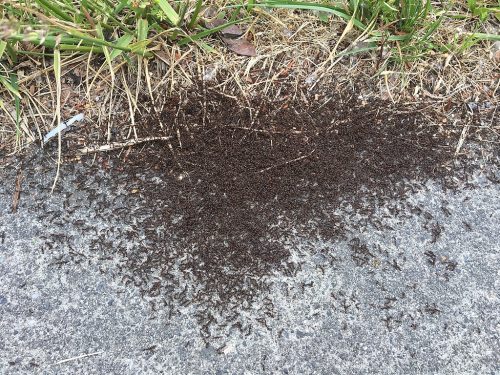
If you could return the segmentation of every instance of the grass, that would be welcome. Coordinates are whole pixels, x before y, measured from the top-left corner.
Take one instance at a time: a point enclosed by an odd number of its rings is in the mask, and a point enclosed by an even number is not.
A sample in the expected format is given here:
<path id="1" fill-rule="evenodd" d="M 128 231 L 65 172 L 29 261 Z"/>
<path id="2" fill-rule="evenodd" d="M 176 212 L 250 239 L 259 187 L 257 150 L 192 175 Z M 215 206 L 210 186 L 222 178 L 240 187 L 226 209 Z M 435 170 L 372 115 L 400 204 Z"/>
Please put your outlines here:
<path id="1" fill-rule="evenodd" d="M 195 48 L 216 58 L 220 58 L 219 45 L 213 34 L 227 27 L 239 23 L 247 24 L 250 30 L 258 25 L 269 33 L 267 39 L 273 43 L 283 43 L 283 39 L 272 40 L 278 24 L 286 25 L 291 19 L 321 30 L 330 38 L 332 28 L 340 28 L 333 45 L 329 46 L 328 57 L 319 65 L 323 73 L 347 56 L 373 52 L 376 68 L 375 75 L 383 75 L 390 71 L 408 71 L 415 62 L 427 61 L 437 54 L 450 54 L 457 56 L 484 42 L 500 40 L 498 33 L 491 32 L 488 26 L 500 22 L 500 2 L 496 0 L 441 1 L 419 0 L 370 0 L 316 1 L 266 0 L 204 2 L 200 0 L 186 1 L 152 0 L 8 0 L 1 4 L 0 41 L 0 106 L 15 128 L 15 145 L 19 148 L 23 134 L 23 114 L 26 110 L 27 81 L 17 76 L 18 66 L 27 61 L 37 65 L 43 62 L 46 71 L 59 71 L 52 67 L 56 61 L 63 65 L 80 55 L 87 66 L 93 61 L 103 61 L 87 89 L 87 96 L 100 78 L 111 84 L 112 97 L 117 73 L 125 65 L 139 80 L 147 66 L 144 62 L 157 59 L 167 48 L 184 57 L 183 51 Z M 208 17 L 224 19 L 217 27 L 207 29 L 205 21 Z M 462 33 L 452 29 L 449 25 L 463 27 Z M 130 103 L 131 107 L 137 107 L 137 103 Z M 53 102 L 53 110 L 59 107 Z"/>

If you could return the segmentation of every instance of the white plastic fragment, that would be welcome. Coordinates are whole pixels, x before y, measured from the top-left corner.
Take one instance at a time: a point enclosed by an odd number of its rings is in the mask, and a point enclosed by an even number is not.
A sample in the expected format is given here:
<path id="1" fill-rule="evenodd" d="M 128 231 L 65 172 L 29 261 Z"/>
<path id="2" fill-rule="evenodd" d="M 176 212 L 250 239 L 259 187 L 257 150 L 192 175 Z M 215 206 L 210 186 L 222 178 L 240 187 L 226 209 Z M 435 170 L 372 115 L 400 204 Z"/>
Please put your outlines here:
<path id="1" fill-rule="evenodd" d="M 81 113 L 74 116 L 69 120 L 67 122 L 63 122 L 46 134 L 43 140 L 44 144 L 52 138 L 57 135 L 62 131 L 72 125 L 74 122 L 81 121 L 85 118 L 84 117 L 83 113 Z"/>

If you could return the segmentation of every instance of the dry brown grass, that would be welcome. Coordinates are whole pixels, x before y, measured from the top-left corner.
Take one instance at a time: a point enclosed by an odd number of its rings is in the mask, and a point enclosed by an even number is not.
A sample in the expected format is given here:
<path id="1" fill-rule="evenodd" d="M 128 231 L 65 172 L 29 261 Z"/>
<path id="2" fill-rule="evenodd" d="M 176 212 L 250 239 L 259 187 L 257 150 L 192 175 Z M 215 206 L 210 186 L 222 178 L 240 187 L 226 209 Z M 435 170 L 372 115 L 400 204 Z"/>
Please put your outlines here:
<path id="1" fill-rule="evenodd" d="M 195 81 L 203 80 L 206 85 L 215 86 L 228 95 L 236 95 L 242 98 L 242 105 L 247 105 L 251 97 L 256 95 L 273 96 L 282 95 L 282 87 L 307 87 L 316 89 L 357 85 L 363 98 L 377 97 L 397 102 L 415 102 L 432 99 L 445 113 L 451 103 L 490 102 L 493 108 L 498 105 L 500 74 L 498 63 L 491 55 L 491 42 L 482 42 L 461 53 L 427 53 L 417 60 L 396 64 L 391 62 L 391 53 L 381 47 L 373 51 L 355 55 L 339 56 L 354 46 L 363 44 L 363 35 L 345 29 L 346 23 L 334 18 L 328 23 L 319 22 L 315 14 L 282 10 L 268 11 L 258 10 L 257 15 L 247 26 L 247 36 L 256 46 L 258 54 L 254 57 L 242 57 L 226 50 L 224 44 L 216 38 L 206 41 L 214 48 L 211 52 L 194 44 L 182 48 L 163 44 L 152 59 L 134 58 L 132 64 L 119 59 L 111 70 L 101 57 L 93 55 L 69 55 L 62 59 L 61 104 L 61 118 L 65 120 L 78 113 L 84 112 L 86 120 L 83 126 L 108 129 L 106 136 L 96 130 L 94 138 L 81 141 L 86 144 L 108 144 L 113 126 L 127 126 L 128 130 L 125 139 L 137 139 L 136 119 L 143 110 L 140 98 L 145 94 L 154 102 L 159 97 L 189 89 Z M 44 135 L 56 125 L 55 111 L 57 104 L 56 86 L 51 61 L 27 57 L 16 69 L 23 98 L 19 132 L 16 123 L 14 102 L 5 90 L 0 92 L 0 98 L 4 104 L 0 114 L 0 154 L 7 155 L 21 151 L 32 144 L 40 144 Z M 467 20 L 448 20 L 441 28 L 436 40 L 444 45 L 452 42 L 459 29 L 468 30 Z M 204 103 L 191 103 L 198 107 Z M 492 122 L 491 127 L 498 126 Z"/>

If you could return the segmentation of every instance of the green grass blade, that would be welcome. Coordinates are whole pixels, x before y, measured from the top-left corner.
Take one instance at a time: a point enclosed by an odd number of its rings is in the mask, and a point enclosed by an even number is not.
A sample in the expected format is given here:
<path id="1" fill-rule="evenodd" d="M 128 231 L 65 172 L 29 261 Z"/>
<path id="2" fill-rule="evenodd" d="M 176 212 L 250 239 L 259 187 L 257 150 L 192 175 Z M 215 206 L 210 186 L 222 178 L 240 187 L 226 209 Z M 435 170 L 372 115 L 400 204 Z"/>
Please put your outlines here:
<path id="1" fill-rule="evenodd" d="M 13 64 L 17 64 L 18 61 L 17 56 L 18 53 L 16 49 L 14 49 L 10 43 L 7 43 L 6 48 L 5 46 L 5 51 L 8 56 Z"/>
<path id="2" fill-rule="evenodd" d="M 279 0 L 265 0 L 260 3 L 253 4 L 253 6 L 257 7 L 279 8 L 292 9 L 307 10 L 311 10 L 323 12 L 330 13 L 343 19 L 348 22 L 352 19 L 352 15 L 344 9 L 330 5 L 306 2 L 299 1 Z M 363 30 L 367 28 L 362 22 L 357 19 L 353 19 L 353 24 L 357 27 Z"/>
<path id="3" fill-rule="evenodd" d="M 128 5 L 130 1 L 128 0 L 121 0 L 115 7 L 112 12 L 113 15 L 117 15 L 119 13 Z"/>
<path id="4" fill-rule="evenodd" d="M 498 34 L 477 33 L 476 33 L 471 33 L 470 36 L 471 37 L 478 40 L 496 41 L 500 41 L 500 35 Z"/>
<path id="5" fill-rule="evenodd" d="M 134 37 L 135 36 L 128 34 L 126 34 L 120 38 L 116 41 L 116 45 L 122 47 L 128 47 L 133 39 Z M 121 54 L 123 53 L 123 50 L 114 48 L 110 55 L 110 59 L 113 60 Z"/>
<path id="6" fill-rule="evenodd" d="M 180 20 L 179 25 L 185 17 L 185 15 L 188 9 L 188 4 L 187 2 L 183 2 L 179 5 L 178 9 L 178 13 L 177 11 Z"/>
<path id="7" fill-rule="evenodd" d="M 20 119 L 21 107 L 20 105 L 21 97 L 19 93 L 19 89 L 17 75 L 13 73 L 10 74 L 11 83 L 13 87 L 16 91 L 19 94 L 15 96 L 14 100 L 15 104 L 16 120 L 16 140 L 18 144 L 20 143 L 21 135 Z"/>
<path id="8" fill-rule="evenodd" d="M 109 51 L 107 47 L 103 47 L 103 52 L 105 56 L 106 61 L 110 70 L 112 81 L 114 81 L 114 77 L 113 70 L 111 53 Z M 100 23 L 98 25 L 97 23 L 96 29 L 97 33 L 100 38 L 104 39 L 104 37 L 102 27 Z"/>
<path id="9" fill-rule="evenodd" d="M 441 24 L 444 18 L 444 15 L 440 15 L 430 26 L 427 30 L 423 37 L 422 36 L 421 41 L 425 41 L 429 39 L 429 38 L 438 28 Z"/>
<path id="10" fill-rule="evenodd" d="M 3 54 L 5 51 L 7 44 L 5 41 L 1 40 L 0 41 L 0 59 L 2 58 Z"/>
<path id="11" fill-rule="evenodd" d="M 56 85 L 57 97 L 60 98 L 61 84 L 61 55 L 59 49 L 55 49 L 54 52 L 53 68 Z M 60 103 L 58 99 L 56 105 L 58 111 Z"/>
<path id="12" fill-rule="evenodd" d="M 45 0 L 35 0 L 39 5 L 41 8 L 56 16 L 58 18 L 65 21 L 71 22 L 72 18 L 67 14 L 59 7 L 52 2 Z"/>
<path id="13" fill-rule="evenodd" d="M 17 87 L 12 83 L 12 74 L 10 80 L 3 76 L 0 76 L 0 83 L 16 98 L 20 99 L 21 97 Z"/>
<path id="14" fill-rule="evenodd" d="M 51 48 L 55 48 L 58 41 L 61 43 L 60 49 L 68 51 L 74 50 L 75 51 L 88 51 L 92 49 L 96 52 L 102 52 L 104 47 L 121 50 L 125 52 L 130 52 L 139 53 L 131 47 L 120 45 L 106 41 L 104 38 L 101 39 L 89 36 L 90 35 L 74 30 L 70 30 L 69 32 L 71 36 L 62 37 L 59 35 L 47 35 L 42 38 L 36 33 L 26 34 L 28 35 L 20 34 L 16 34 L 9 37 L 9 40 L 16 42 L 19 41 L 25 41 L 34 43 Z M 151 54 L 144 52 L 145 56 L 151 56 Z"/>
<path id="15" fill-rule="evenodd" d="M 156 0 L 161 9 L 167 18 L 174 26 L 178 26 L 180 24 L 181 20 L 178 14 L 177 13 L 168 2 L 167 0 Z"/>
<path id="16" fill-rule="evenodd" d="M 188 36 L 180 40 L 177 44 L 181 46 L 188 44 L 191 42 L 201 39 L 219 31 L 220 31 L 232 25 L 237 24 L 250 19 L 249 17 L 243 19 L 231 21 L 219 26 L 212 29 L 208 29 L 200 32 L 196 34 Z"/>
<path id="17" fill-rule="evenodd" d="M 137 40 L 140 41 L 146 40 L 148 35 L 149 27 L 148 20 L 142 18 L 138 20 L 137 25 Z"/>
<path id="18" fill-rule="evenodd" d="M 202 0 L 197 0 L 193 14 L 190 21 L 188 25 L 188 28 L 193 29 L 195 28 L 198 22 L 198 20 L 199 14 L 202 8 L 203 2 Z"/>

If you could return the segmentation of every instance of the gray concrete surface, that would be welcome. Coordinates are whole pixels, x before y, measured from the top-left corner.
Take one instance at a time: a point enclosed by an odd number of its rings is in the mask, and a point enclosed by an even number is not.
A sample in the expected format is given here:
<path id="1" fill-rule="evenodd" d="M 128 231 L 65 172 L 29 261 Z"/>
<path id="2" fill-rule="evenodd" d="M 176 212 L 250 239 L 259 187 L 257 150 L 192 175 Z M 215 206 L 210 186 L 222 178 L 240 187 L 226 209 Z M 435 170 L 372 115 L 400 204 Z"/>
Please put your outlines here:
<path id="1" fill-rule="evenodd" d="M 109 184 L 114 175 L 107 171 L 88 177 L 87 186 L 93 186 L 99 195 L 96 199 L 75 188 L 75 177 L 82 170 L 63 167 L 59 191 L 51 196 L 50 189 L 55 170 L 49 159 L 36 167 L 26 167 L 20 206 L 17 213 L 10 212 L 15 176 L 14 168 L 2 168 L 0 188 L 0 374 L 413 374 L 500 374 L 499 341 L 500 335 L 499 282 L 500 185 L 489 181 L 481 171 L 471 177 L 471 184 L 454 192 L 443 190 L 435 181 L 419 187 L 403 202 L 387 202 L 378 208 L 379 224 L 366 223 L 363 217 L 344 208 L 335 214 L 343 216 L 348 230 L 346 238 L 330 242 L 290 226 L 283 241 L 292 254 L 290 259 L 301 268 L 291 277 L 277 271 L 265 279 L 269 288 L 248 308 L 238 313 L 243 326 L 253 328 L 245 333 L 222 326 L 213 328 L 218 336 L 206 345 L 201 338 L 199 323 L 194 317 L 204 306 L 195 305 L 179 306 L 173 317 L 160 305 L 153 309 L 154 298 L 141 296 L 141 289 L 123 283 L 119 273 L 121 261 L 118 255 L 108 258 L 90 245 L 99 232 L 117 241 L 114 229 L 125 224 L 111 215 L 96 215 L 95 202 L 120 193 Z M 273 305 L 273 318 L 262 314 L 263 306 L 271 301 Z M 99 231 L 83 230 L 70 223 L 76 220 Z M 396 205 L 408 210 L 405 215 L 390 213 Z M 62 233 L 72 240 L 51 241 Z M 490 173 L 498 173 L 498 167 L 489 165 Z M 66 260 L 68 252 L 81 254 Z"/>

